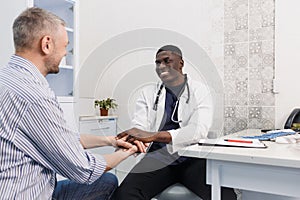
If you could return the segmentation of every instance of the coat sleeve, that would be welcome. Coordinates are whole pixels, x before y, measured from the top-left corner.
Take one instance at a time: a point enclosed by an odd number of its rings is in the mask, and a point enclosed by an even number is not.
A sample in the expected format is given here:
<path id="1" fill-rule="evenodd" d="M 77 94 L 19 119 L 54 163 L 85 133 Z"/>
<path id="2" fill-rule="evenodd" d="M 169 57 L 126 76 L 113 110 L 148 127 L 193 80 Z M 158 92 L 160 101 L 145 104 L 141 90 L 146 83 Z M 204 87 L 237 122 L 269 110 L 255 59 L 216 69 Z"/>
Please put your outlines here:
<path id="1" fill-rule="evenodd" d="M 190 145 L 198 142 L 202 138 L 207 138 L 208 132 L 210 127 L 212 123 L 213 113 L 213 103 L 211 94 L 207 87 L 201 84 L 197 84 L 195 85 L 191 85 L 190 92 L 190 101 L 187 105 L 185 102 L 180 103 L 182 107 L 179 112 L 180 114 L 179 119 L 183 119 L 180 125 L 181 128 L 174 130 L 169 131 L 172 137 L 172 142 L 169 144 L 167 144 L 168 151 L 171 153 L 175 153 L 180 149 Z"/>

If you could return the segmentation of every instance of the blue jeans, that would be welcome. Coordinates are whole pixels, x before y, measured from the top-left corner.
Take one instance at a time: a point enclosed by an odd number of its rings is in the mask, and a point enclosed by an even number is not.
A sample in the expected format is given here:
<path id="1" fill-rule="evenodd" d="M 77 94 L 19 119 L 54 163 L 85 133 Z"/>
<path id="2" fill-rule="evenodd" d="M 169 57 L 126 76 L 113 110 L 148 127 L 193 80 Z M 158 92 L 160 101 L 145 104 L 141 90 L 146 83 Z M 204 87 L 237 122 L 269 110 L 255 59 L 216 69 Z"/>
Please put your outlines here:
<path id="1" fill-rule="evenodd" d="M 79 200 L 77 199 L 84 200 L 95 200 L 93 199 L 102 200 L 108 200 L 118 185 L 118 181 L 115 175 L 114 175 L 110 173 L 105 173 L 90 185 L 77 183 L 75 182 L 70 180 L 66 180 L 58 181 L 55 189 L 52 196 L 52 199 L 57 200 Z"/>

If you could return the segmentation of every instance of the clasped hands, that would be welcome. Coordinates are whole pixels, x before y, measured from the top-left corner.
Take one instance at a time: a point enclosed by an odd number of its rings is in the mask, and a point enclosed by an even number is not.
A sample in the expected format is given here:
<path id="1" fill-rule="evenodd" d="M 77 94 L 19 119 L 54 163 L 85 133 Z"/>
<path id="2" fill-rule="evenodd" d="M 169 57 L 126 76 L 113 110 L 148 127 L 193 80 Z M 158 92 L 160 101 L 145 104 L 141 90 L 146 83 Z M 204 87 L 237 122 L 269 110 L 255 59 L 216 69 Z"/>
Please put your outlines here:
<path id="1" fill-rule="evenodd" d="M 120 147 L 129 148 L 133 148 L 138 152 L 142 153 L 146 153 L 147 148 L 149 145 L 149 143 L 154 141 L 155 139 L 155 134 L 154 132 L 150 132 L 144 131 L 140 129 L 135 128 L 131 128 L 131 129 L 124 131 L 120 133 L 116 136 L 116 142 L 117 140 L 116 146 Z M 133 145 L 133 147 L 130 147 L 130 145 Z"/>

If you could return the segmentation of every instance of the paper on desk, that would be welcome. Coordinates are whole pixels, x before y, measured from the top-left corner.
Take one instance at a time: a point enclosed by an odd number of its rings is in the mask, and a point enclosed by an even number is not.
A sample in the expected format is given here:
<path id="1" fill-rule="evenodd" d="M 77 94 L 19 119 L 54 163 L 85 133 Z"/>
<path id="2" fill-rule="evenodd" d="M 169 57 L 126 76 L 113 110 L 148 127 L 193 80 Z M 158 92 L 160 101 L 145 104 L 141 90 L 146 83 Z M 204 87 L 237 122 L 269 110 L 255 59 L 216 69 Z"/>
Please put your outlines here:
<path id="1" fill-rule="evenodd" d="M 227 138 L 231 140 L 231 142 L 227 141 L 226 142 L 224 138 L 217 138 L 215 139 L 202 139 L 199 141 L 199 145 L 208 146 L 222 146 L 235 147 L 239 147 L 256 148 L 265 148 L 267 147 L 264 143 L 257 139 L 252 139 L 234 138 Z M 242 141 L 251 141 L 251 143 L 241 142 L 232 142 L 233 140 Z"/>
<path id="2" fill-rule="evenodd" d="M 287 144 L 287 143 L 291 144 L 295 143 L 300 142 L 300 135 L 298 134 L 293 134 L 295 135 L 290 135 L 278 137 L 275 140 L 275 142 L 278 143 Z"/>

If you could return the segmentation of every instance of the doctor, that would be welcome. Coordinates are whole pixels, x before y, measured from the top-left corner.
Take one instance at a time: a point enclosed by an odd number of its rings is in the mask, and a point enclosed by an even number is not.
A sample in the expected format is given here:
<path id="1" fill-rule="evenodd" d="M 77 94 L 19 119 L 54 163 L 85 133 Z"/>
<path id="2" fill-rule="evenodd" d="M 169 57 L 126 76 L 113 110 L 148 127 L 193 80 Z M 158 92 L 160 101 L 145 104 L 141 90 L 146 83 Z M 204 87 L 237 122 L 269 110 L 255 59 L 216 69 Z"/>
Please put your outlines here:
<path id="1" fill-rule="evenodd" d="M 151 143 L 148 152 L 142 160 L 134 167 L 121 184 L 114 194 L 114 198 L 118 200 L 150 199 L 161 192 L 170 185 L 179 182 L 185 186 L 204 200 L 211 198 L 211 190 L 210 186 L 206 184 L 206 160 L 178 156 L 177 151 L 182 148 L 190 145 L 196 143 L 202 138 L 206 138 L 212 122 L 213 108 L 211 95 L 206 85 L 202 83 L 192 80 L 182 71 L 184 64 L 181 51 L 178 47 L 171 45 L 167 45 L 160 48 L 156 54 L 156 72 L 162 82 L 157 86 L 148 86 L 142 90 L 140 96 L 137 100 L 136 107 L 132 123 L 132 128 L 119 134 L 120 138 L 128 135 L 128 142 L 139 141 L 143 143 Z M 222 198 L 228 200 L 237 199 L 233 189 L 224 188 L 222 191 Z M 145 149 L 140 148 L 142 153 Z"/>

